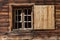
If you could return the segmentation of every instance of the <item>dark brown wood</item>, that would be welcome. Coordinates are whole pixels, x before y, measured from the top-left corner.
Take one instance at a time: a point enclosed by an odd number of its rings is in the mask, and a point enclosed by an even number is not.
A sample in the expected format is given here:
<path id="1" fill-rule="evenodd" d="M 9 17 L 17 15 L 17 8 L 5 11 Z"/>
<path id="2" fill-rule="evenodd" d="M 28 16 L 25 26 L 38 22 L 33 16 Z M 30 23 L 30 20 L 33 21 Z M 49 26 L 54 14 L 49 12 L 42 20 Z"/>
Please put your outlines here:
<path id="1" fill-rule="evenodd" d="M 0 18 L 2 19 L 0 20 L 1 22 L 3 21 L 3 22 L 7 22 L 8 19 L 10 23 L 10 20 L 9 20 L 11 17 L 8 17 L 9 15 L 8 15 L 9 13 L 8 13 L 10 9 L 8 8 L 8 5 L 5 4 L 5 5 L 2 6 L 2 9 L 1 12 L 8 12 L 6 14 L 0 13 L 3 14 L 3 16 L 2 15 L 0 15 L 1 17 Z M 9 1 L 10 4 L 12 2 L 14 3 L 16 1 L 18 3 L 20 2 L 20 3 L 23 3 L 24 2 L 25 3 L 26 2 L 27 4 L 28 0 L 26 0 L 24 1 L 24 0 L 15 0 L 15 1 L 12 0 Z M 37 0 L 34 0 L 33 1 L 31 0 L 31 2 L 36 2 L 36 4 L 44 4 L 44 2 L 43 2 L 44 0 L 38 0 L 38 1 Z M 48 4 L 49 3 L 50 4 L 51 3 L 51 4 L 54 4 L 52 0 L 46 0 L 47 1 L 46 4 Z M 26 4 L 26 6 L 30 6 Z M 20 4 L 18 6 L 20 6 Z M 49 2 L 51 2 L 49 3 Z M 14 4 L 16 6 L 16 5 Z M 5 16 L 5 15 L 7 15 Z M 22 5 L 23 6 L 23 5 Z M 11 16 L 11 15 L 10 15 Z M 11 23 L 10 24 L 11 24 Z M 2 25 L 3 25 L 3 24 Z"/>
<path id="2" fill-rule="evenodd" d="M 9 32 L 8 27 L 0 27 L 0 32 L 8 32 L 8 30 Z"/>
<path id="3" fill-rule="evenodd" d="M 4 0 L 0 0 L 0 40 L 21 40 L 20 38 L 25 38 L 26 36 L 28 40 L 29 37 L 27 36 L 31 36 L 33 40 L 34 38 L 37 39 L 37 37 L 40 38 L 41 37 L 42 38 L 46 37 L 50 38 L 52 36 L 56 37 L 54 36 L 60 36 L 60 0 L 53 0 L 55 1 L 51 0 L 8 0 L 7 2 Z M 55 5 L 55 7 L 56 7 L 55 11 L 56 9 L 55 13 L 56 11 L 55 18 L 56 16 L 55 21 L 56 19 L 55 23 L 56 21 L 55 27 L 57 28 L 52 30 L 52 29 L 47 30 L 49 29 L 41 30 L 43 29 L 40 30 L 36 29 L 38 30 L 34 30 L 34 29 L 30 31 L 23 31 L 25 30 L 22 31 L 18 30 L 14 32 L 14 30 L 12 33 L 12 26 L 13 28 L 12 23 L 12 16 L 13 18 L 12 14 L 13 12 L 12 11 L 12 7 L 23 6 L 33 6 L 28 3 L 34 4 L 35 6 L 35 4 L 38 5 Z M 34 11 L 34 6 L 33 9 Z M 56 5 L 54 4 L 58 4 Z M 11 37 L 12 39 L 10 39 Z M 45 38 L 44 40 L 46 40 Z M 21 4 L 22 4 L 22 5 L 21 6 Z M 3 34 L 5 35 L 2 35 Z M 15 39 L 13 39 L 13 38 L 14 38 Z M 39 40 L 40 40 L 41 39 L 39 39 Z"/>

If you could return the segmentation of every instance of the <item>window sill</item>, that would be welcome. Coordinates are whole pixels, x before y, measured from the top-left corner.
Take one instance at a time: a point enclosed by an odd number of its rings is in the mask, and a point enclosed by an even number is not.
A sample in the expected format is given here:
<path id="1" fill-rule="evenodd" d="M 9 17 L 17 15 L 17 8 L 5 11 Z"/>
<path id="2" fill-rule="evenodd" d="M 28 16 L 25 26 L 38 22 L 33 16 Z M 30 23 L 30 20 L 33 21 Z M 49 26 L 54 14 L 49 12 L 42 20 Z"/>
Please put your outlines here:
<path id="1" fill-rule="evenodd" d="M 11 31 L 13 32 L 20 33 L 20 32 L 24 33 L 27 32 L 27 33 L 32 31 L 32 29 L 15 29 Z"/>

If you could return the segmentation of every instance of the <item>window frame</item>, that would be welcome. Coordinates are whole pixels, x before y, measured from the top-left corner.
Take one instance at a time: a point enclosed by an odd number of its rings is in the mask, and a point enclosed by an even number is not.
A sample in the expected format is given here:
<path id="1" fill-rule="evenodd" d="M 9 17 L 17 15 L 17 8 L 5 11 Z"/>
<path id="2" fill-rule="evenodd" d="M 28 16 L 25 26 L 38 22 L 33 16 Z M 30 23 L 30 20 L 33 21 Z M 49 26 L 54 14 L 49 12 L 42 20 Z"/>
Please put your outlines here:
<path id="1" fill-rule="evenodd" d="M 28 7 L 24 8 L 26 7 L 22 8 L 15 9 L 18 7 L 14 8 L 13 9 L 13 10 L 18 11 L 18 10 L 22 10 L 24 12 L 22 13 L 21 11 L 21 15 L 17 15 L 16 15 L 14 11 L 13 14 L 15 16 L 21 16 L 21 18 L 20 22 L 18 22 L 23 24 L 22 25 L 22 27 L 18 29 L 18 28 L 18 25 L 16 29 L 12 29 L 15 30 L 17 29 L 18 30 L 28 30 L 26 29 L 30 30 L 33 29 L 32 23 L 33 19 L 32 21 L 33 17 L 33 12 L 32 14 L 33 10 L 32 11 L 33 7 L 31 5 L 31 8 L 26 8 Z M 26 9 L 26 10 L 31 9 L 32 10 L 30 15 L 25 15 L 24 11 L 23 10 Z M 25 22 L 29 22 L 28 23 L 30 22 L 31 24 L 31 28 L 28 27 L 27 29 L 25 26 Z M 25 16 L 30 16 L 31 17 L 31 21 L 25 21 L 24 17 L 25 19 Z M 17 19 L 14 23 L 13 21 L 13 26 L 15 23 L 16 21 L 18 24 L 17 20 L 18 21 Z M 14 18 L 13 16 L 13 20 L 15 20 Z M 16 13 L 18 14 L 18 12 Z"/>
<path id="2" fill-rule="evenodd" d="M 31 6 L 32 5 L 34 7 L 34 3 L 20 3 L 21 4 L 11 3 L 9 4 L 9 23 L 11 24 L 9 25 L 9 32 L 11 32 L 12 31 L 12 27 L 14 26 L 12 25 L 13 24 L 12 22 L 13 22 L 12 19 L 14 19 L 12 18 L 12 9 L 13 9 L 12 6 Z M 33 28 L 33 21 L 32 21 L 32 28 Z M 33 20 L 33 17 L 31 17 L 32 19 Z M 33 15 L 34 13 L 32 14 Z M 34 12 L 34 11 L 33 11 Z"/>

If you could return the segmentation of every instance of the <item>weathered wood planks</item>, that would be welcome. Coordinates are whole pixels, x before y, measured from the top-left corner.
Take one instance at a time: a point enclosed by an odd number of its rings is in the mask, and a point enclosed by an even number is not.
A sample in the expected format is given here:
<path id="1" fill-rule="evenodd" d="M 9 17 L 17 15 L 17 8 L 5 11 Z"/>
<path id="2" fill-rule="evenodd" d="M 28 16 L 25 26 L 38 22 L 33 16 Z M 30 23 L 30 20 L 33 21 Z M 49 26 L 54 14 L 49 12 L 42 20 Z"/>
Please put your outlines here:
<path id="1" fill-rule="evenodd" d="M 54 24 L 55 26 L 54 21 L 54 6 L 52 5 L 45 5 L 43 6 L 39 5 L 35 5 L 34 8 L 34 29 L 55 29 L 55 27 Z"/>
<path id="2" fill-rule="evenodd" d="M 56 5 L 56 29 L 60 29 L 60 5 Z"/>

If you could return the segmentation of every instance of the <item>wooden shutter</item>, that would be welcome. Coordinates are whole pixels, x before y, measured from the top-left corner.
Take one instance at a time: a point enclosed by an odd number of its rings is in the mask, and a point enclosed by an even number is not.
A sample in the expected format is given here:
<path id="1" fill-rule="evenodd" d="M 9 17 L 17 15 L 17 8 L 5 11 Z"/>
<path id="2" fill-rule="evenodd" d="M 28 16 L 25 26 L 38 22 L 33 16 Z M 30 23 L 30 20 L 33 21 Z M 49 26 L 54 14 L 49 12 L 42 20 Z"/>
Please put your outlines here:
<path id="1" fill-rule="evenodd" d="M 48 6 L 48 29 L 54 29 L 55 28 L 54 23 L 54 6 L 53 5 L 51 6 L 52 5 Z"/>
<path id="2" fill-rule="evenodd" d="M 34 8 L 34 29 L 54 29 L 54 6 L 52 5 L 35 5 Z"/>

